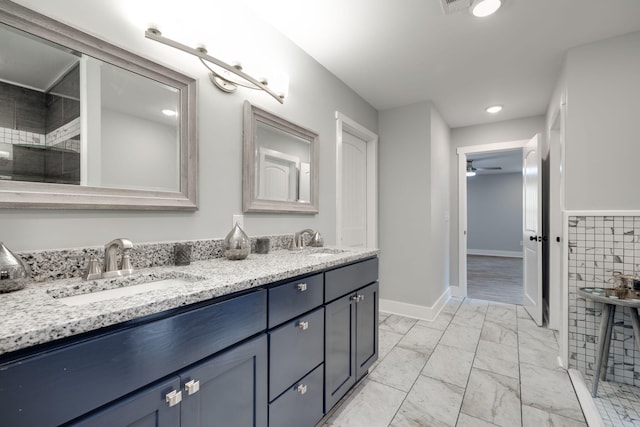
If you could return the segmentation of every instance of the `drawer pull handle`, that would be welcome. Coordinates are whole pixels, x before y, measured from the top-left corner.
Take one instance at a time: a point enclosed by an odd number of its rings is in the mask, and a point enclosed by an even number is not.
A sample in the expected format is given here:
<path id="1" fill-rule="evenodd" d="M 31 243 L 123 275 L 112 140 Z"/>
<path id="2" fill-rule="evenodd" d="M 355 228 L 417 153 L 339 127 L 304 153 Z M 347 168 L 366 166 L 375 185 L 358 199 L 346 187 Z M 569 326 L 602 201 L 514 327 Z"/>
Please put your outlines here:
<path id="1" fill-rule="evenodd" d="M 192 395 L 198 392 L 200 388 L 200 386 L 199 381 L 193 380 L 188 381 L 190 382 L 185 383 L 185 390 L 187 393 L 187 395 Z"/>
<path id="2" fill-rule="evenodd" d="M 305 330 L 307 330 L 309 326 L 309 322 L 307 321 L 300 321 L 297 323 L 297 327 L 304 331 Z"/>
<path id="3" fill-rule="evenodd" d="M 297 290 L 301 292 L 303 292 L 307 290 L 307 284 L 305 283 L 301 283 L 297 284 Z"/>
<path id="4" fill-rule="evenodd" d="M 172 391 L 165 396 L 167 404 L 168 402 L 169 407 L 172 407 L 176 405 L 181 402 L 182 398 L 182 392 L 180 391 L 174 390 Z"/>
<path id="5" fill-rule="evenodd" d="M 302 395 L 306 394 L 307 390 L 307 385 L 301 384 L 299 384 L 296 389 L 301 395 Z"/>
<path id="6" fill-rule="evenodd" d="M 365 296 L 361 294 L 359 294 L 351 296 L 350 300 L 355 302 L 358 303 L 364 300 L 365 298 Z"/>

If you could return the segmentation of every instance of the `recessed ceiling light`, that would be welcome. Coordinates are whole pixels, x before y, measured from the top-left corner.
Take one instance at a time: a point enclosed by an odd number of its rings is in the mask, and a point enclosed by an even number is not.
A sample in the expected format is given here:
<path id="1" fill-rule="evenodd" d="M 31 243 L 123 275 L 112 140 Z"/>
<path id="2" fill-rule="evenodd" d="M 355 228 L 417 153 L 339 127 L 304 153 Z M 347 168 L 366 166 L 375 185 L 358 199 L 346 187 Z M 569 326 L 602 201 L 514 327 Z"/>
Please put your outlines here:
<path id="1" fill-rule="evenodd" d="M 169 109 L 163 109 L 162 112 L 165 115 L 170 117 L 174 117 L 177 116 L 177 112 L 173 110 Z"/>
<path id="2" fill-rule="evenodd" d="M 495 106 L 490 106 L 486 108 L 486 111 L 491 114 L 495 114 L 501 111 L 504 108 L 500 105 L 493 105 Z"/>
<path id="3" fill-rule="evenodd" d="M 472 3 L 471 10 L 473 15 L 477 17 L 486 17 L 496 12 L 501 6 L 501 0 L 477 0 Z"/>

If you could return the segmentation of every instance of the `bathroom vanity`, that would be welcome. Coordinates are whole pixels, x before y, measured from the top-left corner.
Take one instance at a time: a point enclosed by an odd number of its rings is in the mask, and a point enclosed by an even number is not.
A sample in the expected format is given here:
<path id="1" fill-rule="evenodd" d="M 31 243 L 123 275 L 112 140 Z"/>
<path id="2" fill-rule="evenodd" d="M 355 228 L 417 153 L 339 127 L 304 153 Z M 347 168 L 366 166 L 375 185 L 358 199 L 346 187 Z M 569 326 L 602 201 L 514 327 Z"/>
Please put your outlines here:
<path id="1" fill-rule="evenodd" d="M 266 255 L 251 254 L 245 261 L 230 261 L 220 258 L 198 262 L 186 267 L 158 267 L 139 272 L 136 281 L 179 276 L 186 280 L 174 288 L 155 290 L 131 296 L 81 304 L 71 303 L 74 293 L 86 292 L 86 283 L 77 278 L 30 286 L 13 294 L 0 295 L 3 306 L 21 311 L 0 328 L 0 411 L 3 425 L 26 426 L 72 425 L 77 426 L 216 426 L 297 427 L 314 426 L 365 373 L 377 358 L 378 264 L 377 250 L 359 250 L 314 252 L 308 250 L 300 252 L 276 251 Z M 22 315 L 22 326 L 15 321 Z"/>

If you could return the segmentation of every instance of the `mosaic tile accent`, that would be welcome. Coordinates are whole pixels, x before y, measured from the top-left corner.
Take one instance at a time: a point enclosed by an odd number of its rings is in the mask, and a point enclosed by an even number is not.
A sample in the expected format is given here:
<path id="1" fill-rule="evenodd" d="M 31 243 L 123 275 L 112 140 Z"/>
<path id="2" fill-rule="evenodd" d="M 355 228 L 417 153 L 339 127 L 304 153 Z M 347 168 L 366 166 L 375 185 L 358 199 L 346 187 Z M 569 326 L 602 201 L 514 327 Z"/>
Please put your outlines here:
<path id="1" fill-rule="evenodd" d="M 634 386 L 606 381 L 600 381 L 598 389 L 598 396 L 593 400 L 601 416 L 606 427 L 615 427 L 640 426 L 640 389 Z M 586 377 L 585 382 L 591 390 L 593 377 Z"/>
<path id="2" fill-rule="evenodd" d="M 92 255 L 96 255 L 102 266 L 104 255 L 104 246 L 93 247 L 38 251 L 17 253 L 24 259 L 31 269 L 31 277 L 34 282 L 48 282 L 55 280 L 82 277 L 87 268 L 88 261 Z M 223 245 L 224 239 L 207 239 L 205 240 L 189 240 L 170 242 L 144 243 L 134 243 L 134 247 L 130 253 L 132 265 L 136 269 L 165 266 L 175 265 L 174 245 L 178 243 L 192 244 L 191 261 L 201 261 L 224 257 Z M 255 252 L 255 246 L 257 238 L 269 238 L 271 250 L 287 249 L 294 235 L 287 234 L 283 235 L 251 236 L 252 252 Z"/>
<path id="3" fill-rule="evenodd" d="M 568 226 L 568 236 L 569 256 L 568 263 L 569 297 L 569 365 L 590 376 L 594 374 L 599 328 L 601 319 L 603 304 L 577 296 L 577 290 L 582 287 L 613 287 L 607 281 L 616 272 L 627 274 L 640 274 L 640 217 L 628 216 L 570 216 Z M 607 368 L 607 381 L 616 382 L 640 387 L 640 356 L 634 339 L 630 315 L 626 308 L 616 307 L 610 352 Z"/>

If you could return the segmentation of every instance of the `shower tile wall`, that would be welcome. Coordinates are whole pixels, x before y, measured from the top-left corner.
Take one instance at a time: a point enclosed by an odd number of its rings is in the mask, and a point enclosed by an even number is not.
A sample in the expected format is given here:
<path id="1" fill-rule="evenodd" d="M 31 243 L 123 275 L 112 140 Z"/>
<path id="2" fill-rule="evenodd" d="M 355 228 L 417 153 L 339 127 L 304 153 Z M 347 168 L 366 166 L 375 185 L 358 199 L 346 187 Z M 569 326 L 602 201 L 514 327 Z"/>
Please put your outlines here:
<path id="1" fill-rule="evenodd" d="M 569 365 L 585 374 L 593 375 L 597 350 L 597 340 L 603 305 L 577 296 L 577 289 L 584 287 L 611 287 L 607 280 L 616 272 L 627 274 L 640 274 L 640 217 L 632 216 L 570 216 L 568 224 L 569 244 Z M 636 348 L 630 317 L 627 310 L 617 307 L 615 316 L 611 347 L 607 368 L 607 380 L 631 385 L 640 386 L 640 354 Z"/>

